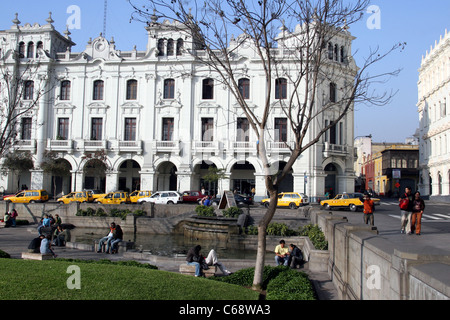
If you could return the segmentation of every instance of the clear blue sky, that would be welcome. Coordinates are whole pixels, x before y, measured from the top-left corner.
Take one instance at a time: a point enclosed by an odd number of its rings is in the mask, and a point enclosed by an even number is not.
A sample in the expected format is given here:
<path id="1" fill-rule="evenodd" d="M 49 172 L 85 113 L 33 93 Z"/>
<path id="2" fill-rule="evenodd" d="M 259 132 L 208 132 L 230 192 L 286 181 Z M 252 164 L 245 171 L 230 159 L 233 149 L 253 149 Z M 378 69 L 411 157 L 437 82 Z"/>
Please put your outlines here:
<path id="1" fill-rule="evenodd" d="M 351 33 L 357 38 L 353 44 L 353 49 L 359 51 L 355 57 L 357 62 L 366 57 L 369 49 L 379 46 L 383 50 L 388 50 L 395 42 L 407 42 L 404 52 L 395 52 L 378 66 L 384 71 L 402 68 L 401 74 L 379 90 L 391 89 L 399 91 L 390 104 L 382 107 L 360 105 L 356 107 L 355 120 L 355 136 L 372 134 L 374 142 L 402 142 L 408 137 L 413 135 L 418 126 L 417 99 L 418 70 L 422 56 L 445 32 L 446 27 L 450 31 L 450 0 L 373 0 L 372 4 L 380 8 L 379 19 L 372 20 L 375 16 L 370 13 L 366 14 L 361 22 L 350 29 Z M 51 10 L 55 28 L 62 33 L 65 29 L 67 22 L 74 16 L 74 11 L 67 12 L 71 5 L 77 5 L 80 9 L 80 28 L 70 30 L 72 39 L 77 45 L 73 50 L 77 52 L 83 51 L 90 37 L 95 38 L 103 31 L 104 0 L 41 0 L 37 1 L 25 0 L 2 0 L 0 6 L 0 30 L 10 29 L 15 12 L 19 13 L 20 24 L 31 23 L 45 24 Z M 106 36 L 109 40 L 113 35 L 118 49 L 125 51 L 131 50 L 135 44 L 138 50 L 145 50 L 147 41 L 145 28 L 140 22 L 130 21 L 132 10 L 126 0 L 108 0 Z M 367 28 L 367 21 L 374 22 L 375 29 Z"/>

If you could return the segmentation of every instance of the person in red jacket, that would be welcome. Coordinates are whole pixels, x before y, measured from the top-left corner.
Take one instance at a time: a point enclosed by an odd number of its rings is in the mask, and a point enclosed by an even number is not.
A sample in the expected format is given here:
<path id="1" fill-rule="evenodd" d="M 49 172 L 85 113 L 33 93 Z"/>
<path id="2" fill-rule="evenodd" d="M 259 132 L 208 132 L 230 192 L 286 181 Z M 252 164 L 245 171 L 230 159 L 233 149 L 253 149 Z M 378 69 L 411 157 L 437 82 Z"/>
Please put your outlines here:
<path id="1" fill-rule="evenodd" d="M 365 193 L 362 200 L 364 208 L 363 210 L 364 214 L 364 223 L 367 224 L 368 224 L 370 219 L 370 225 L 374 226 L 374 202 L 371 198 L 369 194 Z"/>
<path id="2" fill-rule="evenodd" d="M 424 213 L 425 205 L 424 200 L 420 197 L 420 193 L 421 192 L 417 191 L 414 195 L 413 206 L 412 210 L 411 233 L 415 231 L 416 235 L 420 235 L 421 233 L 421 222 L 423 211 Z"/>

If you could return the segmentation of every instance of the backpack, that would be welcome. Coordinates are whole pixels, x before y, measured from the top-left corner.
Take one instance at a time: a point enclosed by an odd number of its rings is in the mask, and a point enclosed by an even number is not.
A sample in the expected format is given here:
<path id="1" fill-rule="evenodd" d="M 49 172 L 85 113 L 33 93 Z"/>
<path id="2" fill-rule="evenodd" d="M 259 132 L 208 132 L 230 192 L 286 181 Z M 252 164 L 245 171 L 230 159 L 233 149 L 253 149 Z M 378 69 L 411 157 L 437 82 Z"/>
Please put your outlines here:
<path id="1" fill-rule="evenodd" d="M 407 195 L 405 194 L 406 197 L 400 200 L 399 206 L 401 210 L 407 210 L 409 205 L 409 199 Z"/>

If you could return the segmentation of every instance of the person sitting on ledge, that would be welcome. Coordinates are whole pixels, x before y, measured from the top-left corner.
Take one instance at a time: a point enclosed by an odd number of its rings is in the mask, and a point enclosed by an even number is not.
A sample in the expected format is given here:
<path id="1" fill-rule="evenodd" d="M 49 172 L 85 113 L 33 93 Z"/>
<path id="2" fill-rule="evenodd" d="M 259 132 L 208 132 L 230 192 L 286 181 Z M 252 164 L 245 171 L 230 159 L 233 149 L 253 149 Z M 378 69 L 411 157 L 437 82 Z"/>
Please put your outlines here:
<path id="1" fill-rule="evenodd" d="M 275 251 L 275 261 L 277 264 L 277 266 L 281 265 L 288 266 L 289 262 L 289 249 L 285 246 L 285 242 L 284 240 L 280 240 L 280 244 L 276 246 Z"/>

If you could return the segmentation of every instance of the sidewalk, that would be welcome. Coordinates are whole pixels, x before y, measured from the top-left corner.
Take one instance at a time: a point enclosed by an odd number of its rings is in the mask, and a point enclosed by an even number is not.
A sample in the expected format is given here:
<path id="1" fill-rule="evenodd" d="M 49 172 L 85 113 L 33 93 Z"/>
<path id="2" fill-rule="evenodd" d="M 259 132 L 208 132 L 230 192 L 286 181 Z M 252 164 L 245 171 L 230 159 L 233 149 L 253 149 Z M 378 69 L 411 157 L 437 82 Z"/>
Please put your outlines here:
<path id="1" fill-rule="evenodd" d="M 64 247 L 55 247 L 53 248 L 58 258 L 73 259 L 94 260 L 107 259 L 113 261 L 128 260 L 132 260 L 144 263 L 148 263 L 156 266 L 161 270 L 173 272 L 178 272 L 180 264 L 185 263 L 185 257 L 175 257 L 177 258 L 150 255 L 136 252 L 128 252 L 116 254 L 97 253 L 93 251 L 89 251 L 77 249 L 72 249 Z M 28 226 L 18 226 L 15 228 L 0 228 L 0 249 L 10 254 L 11 258 L 20 259 L 22 252 L 26 252 L 30 241 L 38 235 L 33 225 Z M 299 269 L 308 274 L 318 294 L 319 300 L 338 300 L 337 293 L 331 281 L 326 273 L 313 273 L 306 269 Z M 254 267 L 255 260 L 247 260 L 224 259 L 220 261 L 231 271 L 234 272 L 244 268 Z"/>

